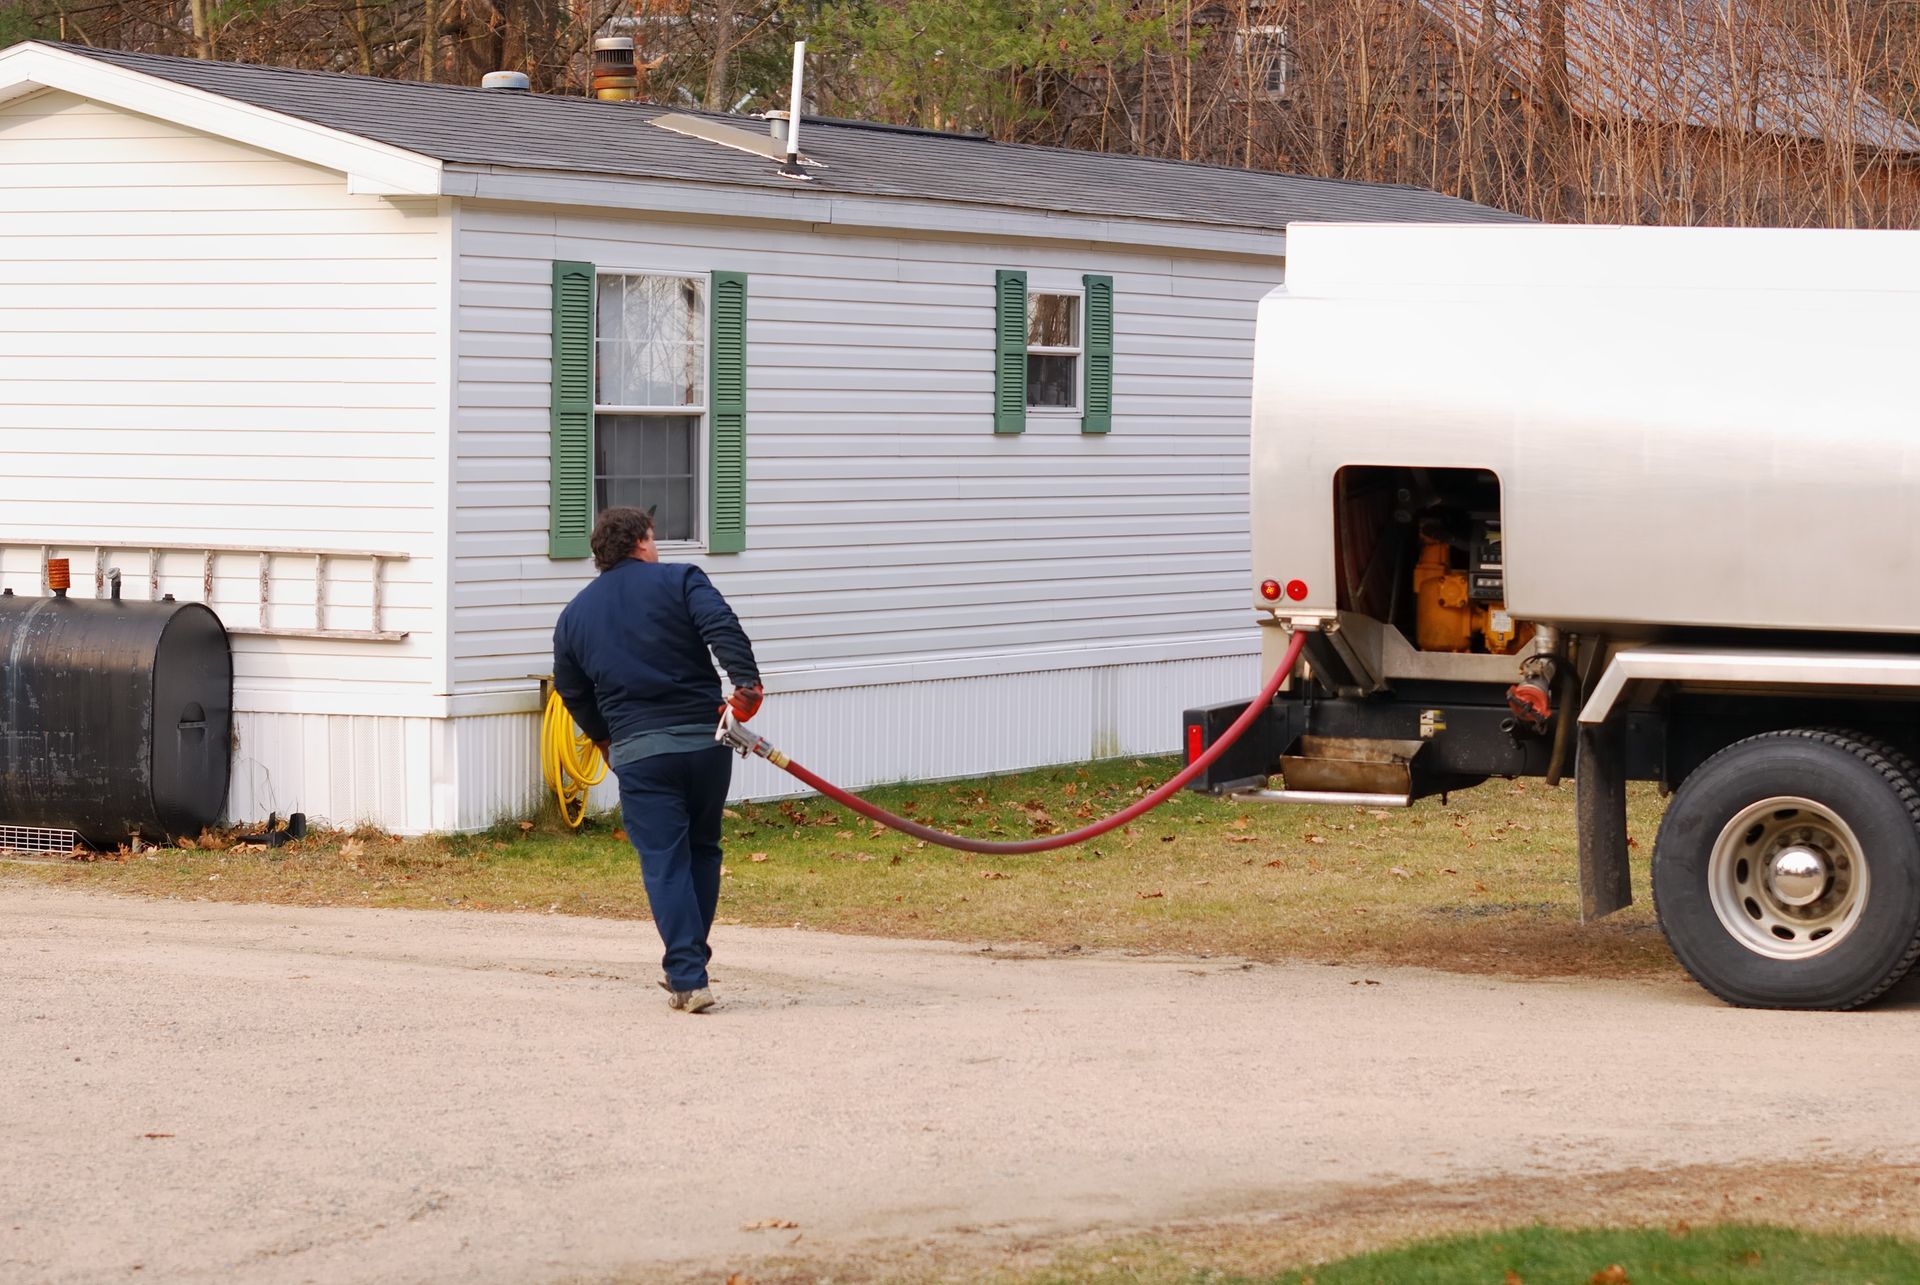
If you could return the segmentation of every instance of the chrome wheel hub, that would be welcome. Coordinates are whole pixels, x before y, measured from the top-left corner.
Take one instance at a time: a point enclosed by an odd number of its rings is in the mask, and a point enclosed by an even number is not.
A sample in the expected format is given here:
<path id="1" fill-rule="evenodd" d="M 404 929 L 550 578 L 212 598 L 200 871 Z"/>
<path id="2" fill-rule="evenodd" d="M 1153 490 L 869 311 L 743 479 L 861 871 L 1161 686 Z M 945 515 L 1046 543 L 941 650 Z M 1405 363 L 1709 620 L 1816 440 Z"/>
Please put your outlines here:
<path id="1" fill-rule="evenodd" d="M 1713 908 L 1730 935 L 1753 952 L 1776 959 L 1801 959 L 1828 951 L 1845 938 L 1858 921 L 1868 896 L 1869 872 L 1864 853 L 1850 828 L 1836 814 L 1809 799 L 1776 796 L 1753 804 L 1731 819 L 1715 842 L 1708 864 L 1708 888 Z"/>
<path id="2" fill-rule="evenodd" d="M 1824 853 L 1816 849 L 1795 846 L 1785 849 L 1772 857 L 1769 863 L 1767 882 L 1775 897 L 1781 904 L 1792 907 L 1803 907 L 1814 903 L 1825 893 L 1831 877 L 1829 865 Z"/>

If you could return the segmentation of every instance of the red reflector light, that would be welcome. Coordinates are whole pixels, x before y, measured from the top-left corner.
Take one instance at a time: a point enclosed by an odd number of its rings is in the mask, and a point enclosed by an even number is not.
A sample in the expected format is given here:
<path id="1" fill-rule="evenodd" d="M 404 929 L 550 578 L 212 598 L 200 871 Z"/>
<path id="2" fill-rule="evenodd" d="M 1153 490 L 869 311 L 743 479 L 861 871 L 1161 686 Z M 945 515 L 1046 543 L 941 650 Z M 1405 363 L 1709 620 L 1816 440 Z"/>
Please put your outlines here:
<path id="1" fill-rule="evenodd" d="M 1186 732 L 1186 757 L 1188 764 L 1194 761 L 1203 753 L 1203 728 L 1199 725 L 1188 725 Z"/>
<path id="2" fill-rule="evenodd" d="M 1270 578 L 1260 583 L 1260 595 L 1268 601 L 1274 601 L 1280 599 L 1282 588 L 1279 582 Z"/>
<path id="3" fill-rule="evenodd" d="M 1308 595 L 1309 589 L 1304 581 L 1296 579 L 1289 582 L 1285 589 L 1289 598 L 1294 601 L 1303 601 Z"/>

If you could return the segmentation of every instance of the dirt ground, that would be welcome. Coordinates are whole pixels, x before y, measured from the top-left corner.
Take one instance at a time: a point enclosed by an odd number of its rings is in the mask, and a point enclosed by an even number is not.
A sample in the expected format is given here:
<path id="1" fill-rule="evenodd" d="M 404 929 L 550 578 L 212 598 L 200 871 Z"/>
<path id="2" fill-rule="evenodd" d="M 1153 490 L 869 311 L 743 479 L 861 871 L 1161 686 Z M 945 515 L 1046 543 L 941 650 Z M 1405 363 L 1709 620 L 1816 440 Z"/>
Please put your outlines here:
<path id="1" fill-rule="evenodd" d="M 976 947 L 723 927 L 714 971 L 724 1007 L 702 1018 L 669 1013 L 657 988 L 657 944 L 647 924 L 551 916 L 317 909 L 138 900 L 0 883 L 0 1280 L 521 1281 L 943 1276 L 1036 1264 L 1064 1247 L 1157 1233 L 1155 1244 L 1212 1261 L 1280 1266 L 1435 1228 L 1558 1218 L 1767 1220 L 1919 1231 L 1920 1115 L 1911 1108 L 1920 1048 L 1920 995 L 1911 985 L 1869 1012 L 1841 1015 L 1740 1012 L 1680 982 L 1513 981 L 1422 972 Z"/>

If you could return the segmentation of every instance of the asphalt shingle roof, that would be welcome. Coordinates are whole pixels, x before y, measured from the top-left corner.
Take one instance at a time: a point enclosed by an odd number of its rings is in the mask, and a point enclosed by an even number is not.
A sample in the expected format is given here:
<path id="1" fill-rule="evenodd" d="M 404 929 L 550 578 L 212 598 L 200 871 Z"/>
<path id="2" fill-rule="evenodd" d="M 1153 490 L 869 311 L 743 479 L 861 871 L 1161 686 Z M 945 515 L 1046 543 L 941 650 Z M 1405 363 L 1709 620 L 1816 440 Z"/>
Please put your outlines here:
<path id="1" fill-rule="evenodd" d="M 1519 222 L 1519 216 L 1419 188 L 1311 178 L 1111 154 L 992 142 L 964 136 L 808 120 L 802 133 L 803 150 L 821 163 L 807 189 L 825 195 L 913 198 L 1057 213 L 1186 222 L 1238 229 L 1280 231 L 1291 221 Z M 454 164 L 615 176 L 661 178 L 792 191 L 794 185 L 765 158 L 649 125 L 672 110 L 654 105 L 481 89 L 58 45 L 70 52 Z M 745 129 L 765 135 L 764 121 L 721 117 Z"/>

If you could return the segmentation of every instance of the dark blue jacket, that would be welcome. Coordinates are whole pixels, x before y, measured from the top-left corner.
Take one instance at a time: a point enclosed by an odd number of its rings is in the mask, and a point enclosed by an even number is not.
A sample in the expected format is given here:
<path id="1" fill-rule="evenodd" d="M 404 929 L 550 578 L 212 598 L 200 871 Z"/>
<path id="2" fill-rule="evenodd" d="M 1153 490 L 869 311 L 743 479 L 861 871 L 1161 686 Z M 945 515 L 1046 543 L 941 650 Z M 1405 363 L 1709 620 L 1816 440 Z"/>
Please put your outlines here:
<path id="1" fill-rule="evenodd" d="M 554 636 L 554 686 L 580 729 L 592 740 L 617 742 L 638 733 L 691 724 L 717 722 L 722 690 L 708 650 L 720 659 L 735 687 L 760 683 L 750 642 L 729 605 L 699 567 L 681 563 L 649 563 L 631 557 L 601 575 L 573 598 L 559 617 Z"/>

